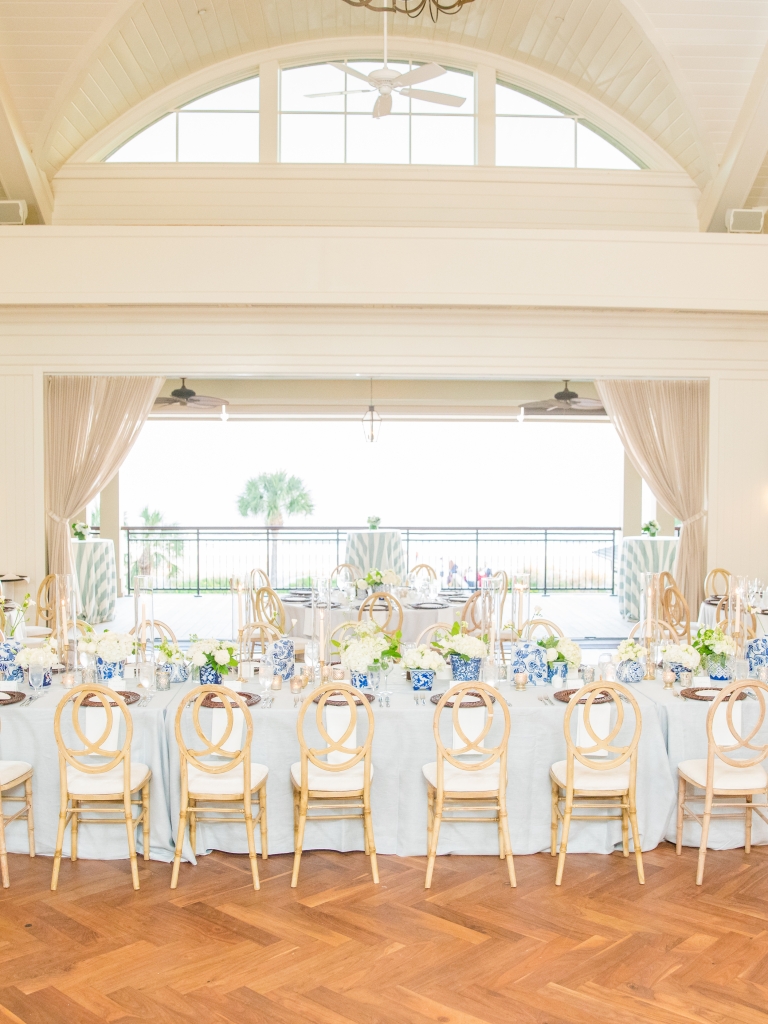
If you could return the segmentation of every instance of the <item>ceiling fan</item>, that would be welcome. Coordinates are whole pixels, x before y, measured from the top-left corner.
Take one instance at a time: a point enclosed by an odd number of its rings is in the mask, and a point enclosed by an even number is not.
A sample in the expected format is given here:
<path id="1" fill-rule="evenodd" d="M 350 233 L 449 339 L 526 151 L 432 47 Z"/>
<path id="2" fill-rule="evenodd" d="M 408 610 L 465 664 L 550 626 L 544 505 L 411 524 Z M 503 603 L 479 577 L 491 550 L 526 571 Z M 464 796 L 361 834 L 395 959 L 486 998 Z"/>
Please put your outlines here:
<path id="1" fill-rule="evenodd" d="M 433 62 L 416 67 L 404 73 L 388 67 L 388 50 L 387 17 L 385 13 L 384 18 L 384 66 L 367 75 L 351 67 L 346 63 L 330 62 L 330 65 L 347 74 L 365 82 L 370 88 L 311 94 L 307 94 L 307 98 L 317 98 L 355 93 L 378 92 L 371 116 L 378 119 L 391 113 L 393 93 L 421 101 L 455 107 L 460 107 L 466 102 L 464 97 L 412 88 L 412 86 L 438 77 L 446 73 L 446 69 Z"/>
<path id="2" fill-rule="evenodd" d="M 209 396 L 199 395 L 185 385 L 185 378 L 181 378 L 181 387 L 173 390 L 170 397 L 158 397 L 154 403 L 154 407 L 159 407 L 175 405 L 208 408 L 222 408 L 229 404 L 228 400 Z"/>
<path id="3" fill-rule="evenodd" d="M 582 398 L 574 391 L 569 388 L 569 381 L 564 379 L 564 388 L 554 394 L 553 398 L 521 404 L 521 417 L 531 415 L 538 416 L 577 415 L 606 416 L 606 412 L 600 400 L 591 398 Z"/>

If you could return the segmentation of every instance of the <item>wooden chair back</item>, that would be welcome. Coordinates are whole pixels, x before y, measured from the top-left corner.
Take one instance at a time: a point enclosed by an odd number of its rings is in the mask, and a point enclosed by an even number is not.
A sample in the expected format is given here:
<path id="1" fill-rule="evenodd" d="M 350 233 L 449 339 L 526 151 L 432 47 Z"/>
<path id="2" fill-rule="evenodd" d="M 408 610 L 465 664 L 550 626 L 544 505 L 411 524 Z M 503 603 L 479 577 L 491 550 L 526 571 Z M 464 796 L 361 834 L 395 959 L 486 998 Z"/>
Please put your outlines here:
<path id="1" fill-rule="evenodd" d="M 369 796 L 371 771 L 371 750 L 374 731 L 374 716 L 368 700 L 360 695 L 360 691 L 345 683 L 327 683 L 315 689 L 304 702 L 298 716 L 297 731 L 301 752 L 301 791 L 308 790 L 308 767 L 310 763 L 326 771 L 337 772 L 345 771 L 362 761 L 364 762 L 364 792 Z M 349 720 L 343 733 L 336 738 L 331 737 L 323 720 L 323 712 L 329 699 L 344 700 L 349 708 Z M 312 747 L 308 745 L 304 729 L 306 713 L 313 707 L 315 708 L 315 724 L 322 740 L 326 745 L 322 747 Z M 357 722 L 358 712 L 357 701 L 362 699 L 362 707 L 367 715 L 367 732 L 364 742 L 357 744 Z M 352 741 L 351 745 L 347 745 L 348 740 Z M 316 705 L 314 699 L 319 698 Z"/>
<path id="2" fill-rule="evenodd" d="M 361 579 L 362 573 L 360 569 L 350 563 L 340 563 L 333 569 L 330 578 L 332 584 L 342 572 L 348 572 L 351 580 Z"/>
<path id="3" fill-rule="evenodd" d="M 53 626 L 55 623 L 55 574 L 48 574 L 43 578 L 38 589 L 36 599 L 36 625 L 43 624 L 47 626 Z"/>
<path id="4" fill-rule="evenodd" d="M 155 639 L 177 643 L 177 639 L 174 632 L 170 626 L 161 620 L 155 619 L 154 621 Z M 143 620 L 139 625 L 138 629 L 139 643 L 145 648 L 151 625 L 150 620 Z M 137 632 L 135 624 L 129 631 L 129 635 L 133 635 Z M 78 628 L 80 624 L 78 621 Z"/>
<path id="5" fill-rule="evenodd" d="M 425 575 L 431 580 L 437 580 L 437 574 L 434 568 L 430 565 L 426 563 L 419 563 L 410 570 L 408 574 L 409 577 L 416 578 L 420 575 Z"/>
<path id="6" fill-rule="evenodd" d="M 730 592 L 730 586 L 731 574 L 723 568 L 716 568 L 708 571 L 704 584 L 704 594 L 705 598 L 718 597 L 727 597 Z"/>
<path id="7" fill-rule="evenodd" d="M 677 587 L 676 580 L 670 571 L 662 571 L 659 575 L 659 588 L 661 593 L 663 594 L 665 590 L 671 587 Z"/>
<path id="8" fill-rule="evenodd" d="M 661 639 L 677 639 L 677 633 L 667 622 L 660 620 L 652 620 L 652 628 L 658 631 Z M 641 639 L 645 638 L 644 632 L 647 625 L 647 620 L 641 619 L 630 630 L 628 638 L 633 640 L 640 632 Z"/>
<path id="9" fill-rule="evenodd" d="M 731 619 L 724 619 L 716 623 L 723 632 L 738 639 L 743 630 L 744 636 L 740 638 L 744 642 L 755 639 L 757 630 L 756 615 L 750 611 L 742 611 L 741 627 L 739 628 L 735 620 Z"/>
<path id="10" fill-rule="evenodd" d="M 426 643 L 432 644 L 434 639 L 434 634 L 439 631 L 441 632 L 450 633 L 452 628 L 450 624 L 442 622 L 438 622 L 430 625 L 421 631 L 416 640 L 416 646 Z"/>
<path id="11" fill-rule="evenodd" d="M 271 582 L 267 573 L 262 568 L 255 568 L 250 571 L 251 585 L 251 591 L 253 595 L 258 590 L 265 587 L 271 588 Z"/>
<path id="12" fill-rule="evenodd" d="M 505 570 L 497 570 L 491 578 L 500 580 L 501 585 L 502 603 L 509 590 L 509 577 Z"/>
<path id="13" fill-rule="evenodd" d="M 481 592 L 476 590 L 465 603 L 462 609 L 460 621 L 466 624 L 466 631 L 469 633 L 479 633 L 482 625 L 481 620 L 481 606 L 480 604 Z"/>
<path id="14" fill-rule="evenodd" d="M 691 644 L 690 614 L 687 602 L 681 591 L 673 584 L 663 591 L 661 600 L 664 619 L 672 628 L 678 639 L 685 639 L 686 643 Z"/>
<path id="15" fill-rule="evenodd" d="M 510 716 L 506 701 L 499 698 L 498 691 L 481 682 L 463 682 L 454 686 L 441 696 L 433 717 L 433 728 L 437 749 L 437 789 L 440 794 L 444 789 L 444 761 L 463 771 L 478 771 L 490 767 L 500 761 L 500 784 L 505 786 L 507 748 L 510 729 Z M 486 712 L 484 724 L 474 737 L 468 737 L 461 721 L 461 705 L 466 702 L 477 705 L 478 701 L 482 702 Z M 448 747 L 443 741 L 440 730 L 440 717 L 448 702 L 452 700 L 451 717 L 455 745 Z M 496 746 L 485 746 L 484 742 L 492 729 L 495 708 L 501 709 L 504 721 L 503 735 Z"/>
<path id="16" fill-rule="evenodd" d="M 250 774 L 251 758 L 250 753 L 253 730 L 252 718 L 244 699 L 237 693 L 229 688 L 218 684 L 210 684 L 196 687 L 188 693 L 177 709 L 175 724 L 175 733 L 181 759 L 181 765 L 184 781 L 190 765 L 208 774 L 215 775 L 228 772 L 242 762 L 244 775 L 244 793 L 251 793 Z M 200 721 L 200 710 L 207 696 L 211 695 L 221 702 L 226 713 L 226 721 L 222 734 L 215 739 L 208 736 Z M 202 745 L 193 747 L 187 744 L 183 731 L 183 717 L 191 703 L 191 718 L 196 738 Z M 236 739 L 234 732 L 245 723 L 245 739 Z M 242 720 L 233 713 L 233 709 L 241 710 Z M 231 737 L 235 743 L 234 747 L 229 741 Z M 207 758 L 216 758 L 220 760 L 212 761 Z"/>
<path id="17" fill-rule="evenodd" d="M 713 785 L 715 758 L 718 758 L 728 765 L 741 768 L 751 767 L 761 764 L 768 756 L 768 742 L 756 744 L 752 742 L 762 729 L 766 714 L 766 695 L 768 695 L 768 684 L 752 679 L 742 679 L 733 682 L 721 689 L 712 703 L 707 715 L 707 732 L 708 744 L 707 767 L 707 791 L 711 792 Z M 758 711 L 748 735 L 742 735 L 737 729 L 733 721 L 733 710 L 739 695 L 746 690 L 752 691 L 759 705 Z M 717 742 L 714 735 L 714 721 L 719 709 L 724 702 L 728 702 L 725 719 L 734 743 L 726 745 Z M 737 750 L 749 750 L 752 756 L 737 758 L 730 756 Z"/>
<path id="18" fill-rule="evenodd" d="M 567 786 L 572 792 L 575 760 L 594 770 L 606 770 L 618 767 L 630 759 L 630 788 L 634 785 L 636 777 L 637 752 L 642 726 L 642 721 L 639 707 L 631 690 L 618 683 L 609 681 L 596 681 L 581 688 L 572 696 L 567 706 L 564 721 L 564 731 L 567 748 Z M 589 718 L 594 702 L 604 691 L 612 697 L 617 712 L 616 721 L 605 738 L 598 736 Z M 589 745 L 579 746 L 572 740 L 571 719 L 581 700 L 586 698 L 583 708 L 583 723 L 584 729 L 593 742 Z M 628 743 L 618 744 L 614 743 L 623 726 L 625 718 L 625 703 L 631 706 L 634 714 L 635 726 L 632 736 Z"/>
<path id="19" fill-rule="evenodd" d="M 255 591 L 253 598 L 253 608 L 254 620 L 267 623 L 277 628 L 281 633 L 285 633 L 285 612 L 284 607 L 277 593 L 270 586 L 264 586 Z"/>
<path id="20" fill-rule="evenodd" d="M 276 627 L 266 622 L 259 621 L 246 623 L 243 628 L 240 640 L 241 650 L 241 656 L 246 660 L 254 660 L 257 648 L 263 654 L 268 644 L 281 638 L 281 633 Z"/>
<path id="21" fill-rule="evenodd" d="M 130 747 L 133 729 L 131 716 L 123 699 L 116 691 L 100 684 L 85 684 L 74 688 L 65 694 L 56 709 L 54 717 L 54 732 L 59 753 L 62 792 L 66 792 L 66 763 L 87 774 L 102 774 L 122 764 L 124 771 L 124 784 L 130 792 Z M 105 713 L 104 729 L 97 740 L 90 739 L 83 730 L 80 719 L 80 711 L 84 700 L 89 697 L 98 700 Z M 113 732 L 115 723 L 113 702 L 125 721 L 125 733 L 122 745 L 117 749 L 110 749 L 105 746 Z M 76 737 L 84 745 L 79 748 L 69 746 L 62 733 L 61 719 L 68 704 L 71 704 L 71 722 Z M 104 763 L 96 763 L 94 758 L 106 758 Z"/>
<path id="22" fill-rule="evenodd" d="M 93 627 L 89 623 L 84 620 L 78 619 L 76 622 L 76 628 L 80 634 L 86 636 L 94 632 Z"/>
<path id="23" fill-rule="evenodd" d="M 346 639 L 348 633 L 356 630 L 359 624 L 358 620 L 342 622 L 332 630 L 330 636 L 330 662 L 337 665 L 341 659 L 341 655 L 340 648 L 336 646 L 335 640 L 340 644 Z"/>
<path id="24" fill-rule="evenodd" d="M 520 637 L 524 640 L 531 640 L 539 629 L 542 629 L 547 636 L 552 636 L 565 637 L 562 631 L 553 621 L 542 618 L 536 618 L 525 621 L 520 630 Z"/>
<path id="25" fill-rule="evenodd" d="M 402 628 L 403 620 L 403 608 L 397 598 L 387 592 L 377 592 L 366 597 L 359 608 L 358 621 L 370 619 L 378 623 L 384 632 L 391 633 Z M 376 619 L 375 614 L 377 612 L 387 612 L 383 623 Z"/>

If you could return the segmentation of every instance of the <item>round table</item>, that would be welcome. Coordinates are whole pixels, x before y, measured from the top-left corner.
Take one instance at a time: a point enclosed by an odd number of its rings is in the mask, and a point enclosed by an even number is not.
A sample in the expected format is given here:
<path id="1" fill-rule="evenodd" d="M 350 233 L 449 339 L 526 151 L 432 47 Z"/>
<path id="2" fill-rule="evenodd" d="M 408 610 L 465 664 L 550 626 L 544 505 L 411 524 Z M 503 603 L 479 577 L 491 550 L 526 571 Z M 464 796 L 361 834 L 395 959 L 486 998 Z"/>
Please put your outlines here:
<path id="1" fill-rule="evenodd" d="M 80 614 L 91 625 L 111 621 L 115 616 L 117 589 L 117 579 L 114 544 L 112 539 L 96 539 L 80 540 L 72 539 L 73 552 L 77 575 L 81 606 Z"/>
<path id="2" fill-rule="evenodd" d="M 402 580 L 406 574 L 406 567 L 400 531 L 378 530 L 354 531 L 347 534 L 345 561 L 361 569 L 364 575 L 373 567 L 382 570 L 393 569 Z"/>
<path id="3" fill-rule="evenodd" d="M 641 600 L 644 583 L 644 574 L 648 572 L 659 573 L 663 571 L 672 571 L 676 557 L 678 541 L 678 537 L 642 535 L 623 539 L 620 558 L 618 585 L 619 613 L 627 619 L 635 622 L 641 618 Z"/>

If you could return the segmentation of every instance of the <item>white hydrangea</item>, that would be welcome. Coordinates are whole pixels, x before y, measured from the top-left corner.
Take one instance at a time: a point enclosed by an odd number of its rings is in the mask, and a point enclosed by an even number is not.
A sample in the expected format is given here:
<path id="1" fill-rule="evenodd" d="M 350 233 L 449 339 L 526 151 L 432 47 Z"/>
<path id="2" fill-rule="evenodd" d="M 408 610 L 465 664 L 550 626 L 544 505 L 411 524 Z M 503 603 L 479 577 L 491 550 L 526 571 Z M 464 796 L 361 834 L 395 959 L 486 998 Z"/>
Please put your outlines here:
<path id="1" fill-rule="evenodd" d="M 134 652 L 135 641 L 132 635 L 109 631 L 105 631 L 98 636 L 96 642 L 96 655 L 106 663 L 112 663 L 124 661 Z"/>
<path id="2" fill-rule="evenodd" d="M 639 644 L 633 639 L 627 639 L 620 642 L 618 646 L 617 653 L 611 658 L 615 664 L 625 660 L 636 661 L 641 659 L 647 656 L 647 651 L 645 647 Z"/>
<path id="3" fill-rule="evenodd" d="M 341 664 L 351 672 L 366 672 L 371 665 L 378 660 L 382 652 L 390 646 L 391 642 L 390 638 L 383 632 L 376 633 L 365 633 L 351 637 L 345 642 L 341 652 Z"/>
<path id="4" fill-rule="evenodd" d="M 413 670 L 428 670 L 436 672 L 443 668 L 445 664 L 444 660 L 438 652 L 434 650 L 431 646 L 424 644 L 407 652 L 403 659 L 403 664 L 406 669 Z"/>
<path id="5" fill-rule="evenodd" d="M 447 655 L 455 654 L 469 659 L 484 658 L 487 654 L 487 647 L 485 642 L 479 638 L 468 634 L 461 633 L 454 635 L 445 634 L 438 641 Z"/>
<path id="6" fill-rule="evenodd" d="M 699 652 L 692 645 L 670 643 L 661 646 L 661 651 L 663 660 L 670 663 L 681 664 L 687 669 L 694 670 L 699 666 L 701 659 Z"/>
<path id="7" fill-rule="evenodd" d="M 23 668 L 36 668 L 49 669 L 58 664 L 58 653 L 50 643 L 45 643 L 38 647 L 25 647 L 16 654 L 15 663 Z"/>
<path id="8" fill-rule="evenodd" d="M 78 640 L 78 652 L 95 656 L 98 650 L 98 641 L 94 633 L 90 633 L 85 637 Z"/>
<path id="9" fill-rule="evenodd" d="M 208 664 L 212 667 L 222 667 L 228 664 L 234 656 L 234 643 L 227 641 L 223 641 L 210 638 L 192 641 L 187 652 L 193 665 L 200 667 Z"/>
<path id="10" fill-rule="evenodd" d="M 177 644 L 166 641 L 156 650 L 157 663 L 161 665 L 168 664 L 179 664 L 184 662 L 185 658 L 183 653 Z"/>
<path id="11" fill-rule="evenodd" d="M 569 638 L 562 637 L 558 639 L 556 651 L 562 654 L 569 667 L 578 668 L 582 660 L 582 654 L 580 646 Z"/>
<path id="12" fill-rule="evenodd" d="M 736 652 L 736 643 L 732 636 L 725 634 L 715 639 L 710 643 L 715 654 L 724 654 L 728 656 L 733 656 Z"/>
<path id="13" fill-rule="evenodd" d="M 382 583 L 386 585 L 398 585 L 400 582 L 400 577 L 393 569 L 386 569 L 382 575 Z"/>

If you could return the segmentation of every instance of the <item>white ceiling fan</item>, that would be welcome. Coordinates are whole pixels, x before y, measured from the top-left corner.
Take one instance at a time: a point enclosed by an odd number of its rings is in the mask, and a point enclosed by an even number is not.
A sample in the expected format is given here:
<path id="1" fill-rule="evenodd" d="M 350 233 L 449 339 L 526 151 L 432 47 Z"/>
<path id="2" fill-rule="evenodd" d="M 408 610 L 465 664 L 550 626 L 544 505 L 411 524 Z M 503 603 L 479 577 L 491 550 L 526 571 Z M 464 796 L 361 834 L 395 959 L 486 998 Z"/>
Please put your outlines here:
<path id="1" fill-rule="evenodd" d="M 154 407 L 161 407 L 175 405 L 205 408 L 224 408 L 229 404 L 228 400 L 210 396 L 198 395 L 191 389 L 186 387 L 185 378 L 181 378 L 181 387 L 173 390 L 170 397 L 158 397 L 154 403 Z"/>
<path id="2" fill-rule="evenodd" d="M 392 108 L 392 96 L 393 92 L 406 97 L 426 102 L 455 107 L 460 107 L 466 102 L 464 97 L 412 88 L 412 86 L 438 77 L 446 73 L 446 69 L 433 62 L 416 67 L 404 73 L 388 67 L 388 50 L 387 17 L 385 13 L 384 18 L 384 66 L 367 75 L 351 67 L 346 63 L 329 62 L 331 65 L 344 73 L 364 81 L 371 88 L 312 94 L 308 94 L 306 98 L 316 98 L 356 93 L 379 92 L 371 114 L 375 118 L 380 118 L 389 114 Z"/>

